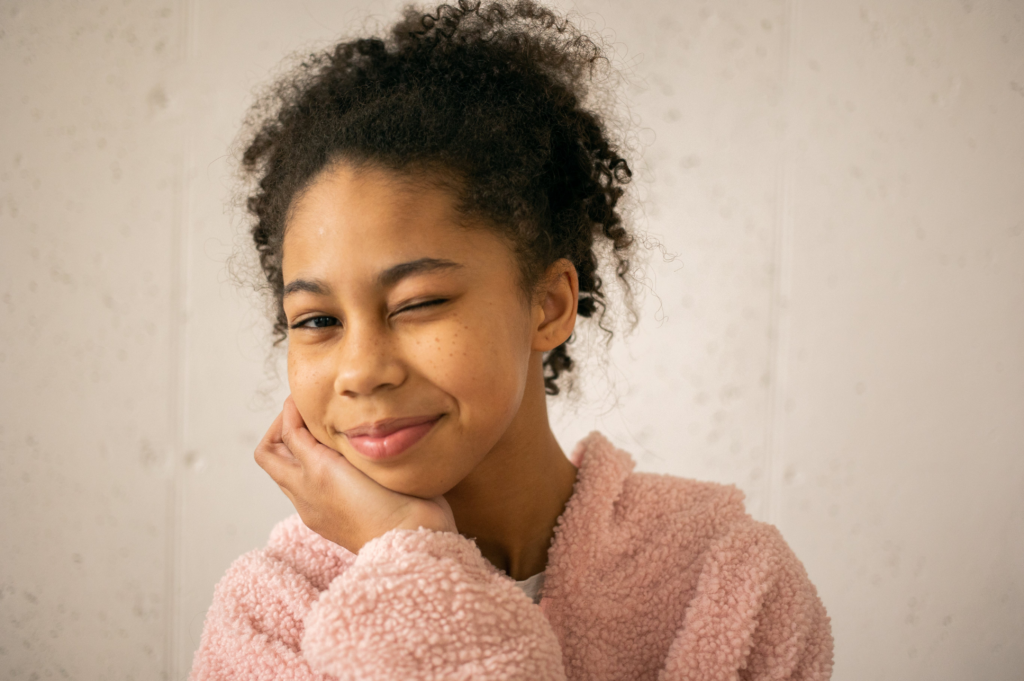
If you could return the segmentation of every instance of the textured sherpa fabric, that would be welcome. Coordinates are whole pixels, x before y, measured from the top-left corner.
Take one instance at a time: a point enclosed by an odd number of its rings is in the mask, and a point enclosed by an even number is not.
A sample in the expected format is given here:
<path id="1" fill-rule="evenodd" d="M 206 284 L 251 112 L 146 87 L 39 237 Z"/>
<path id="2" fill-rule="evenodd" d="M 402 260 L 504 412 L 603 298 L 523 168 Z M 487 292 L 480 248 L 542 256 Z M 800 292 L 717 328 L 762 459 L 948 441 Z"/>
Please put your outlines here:
<path id="1" fill-rule="evenodd" d="M 509 578 L 484 559 L 474 543 L 461 535 L 427 530 L 394 530 L 366 544 L 356 556 L 307 529 L 295 515 L 274 528 L 268 546 L 240 557 L 217 586 L 190 678 L 194 681 L 211 679 L 486 680 L 500 679 L 598 681 L 608 680 L 707 681 L 830 678 L 833 642 L 828 617 L 804 569 L 774 527 L 754 521 L 744 510 L 741 493 L 734 488 L 662 475 L 633 472 L 634 461 L 595 432 L 578 444 L 570 457 L 579 470 L 574 491 L 555 529 L 539 608 Z"/>

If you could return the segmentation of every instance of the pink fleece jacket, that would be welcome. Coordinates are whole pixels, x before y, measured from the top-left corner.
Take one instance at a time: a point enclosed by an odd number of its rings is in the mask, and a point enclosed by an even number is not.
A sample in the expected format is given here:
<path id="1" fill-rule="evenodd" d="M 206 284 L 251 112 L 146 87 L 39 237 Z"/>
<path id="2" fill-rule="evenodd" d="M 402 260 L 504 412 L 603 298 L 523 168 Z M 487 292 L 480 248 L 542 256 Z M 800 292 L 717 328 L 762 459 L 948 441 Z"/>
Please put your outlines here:
<path id="1" fill-rule="evenodd" d="M 240 556 L 217 586 L 190 679 L 496 680 L 650 680 L 829 679 L 832 665 L 830 621 L 803 567 L 774 528 L 746 515 L 738 489 L 663 475 L 634 472 L 632 458 L 595 432 L 578 444 L 570 459 L 579 470 L 574 491 L 555 528 L 540 606 L 534 604 L 513 581 L 483 558 L 473 541 L 460 535 L 429 530 L 394 530 L 366 544 L 357 556 L 308 530 L 296 515 L 275 527 L 266 548 Z"/>

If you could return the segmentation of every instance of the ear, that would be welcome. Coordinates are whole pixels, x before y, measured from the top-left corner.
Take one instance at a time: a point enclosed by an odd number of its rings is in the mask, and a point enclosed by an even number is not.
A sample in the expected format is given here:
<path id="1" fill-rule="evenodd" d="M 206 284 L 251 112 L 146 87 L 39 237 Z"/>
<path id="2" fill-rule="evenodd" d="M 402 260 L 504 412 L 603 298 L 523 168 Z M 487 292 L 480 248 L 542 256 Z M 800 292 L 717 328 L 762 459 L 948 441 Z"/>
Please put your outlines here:
<path id="1" fill-rule="evenodd" d="M 532 350 L 546 352 L 552 350 L 568 340 L 574 329 L 577 312 L 579 284 L 577 272 L 573 264 L 567 258 L 558 260 L 549 267 L 535 295 L 533 309 L 534 329 Z"/>

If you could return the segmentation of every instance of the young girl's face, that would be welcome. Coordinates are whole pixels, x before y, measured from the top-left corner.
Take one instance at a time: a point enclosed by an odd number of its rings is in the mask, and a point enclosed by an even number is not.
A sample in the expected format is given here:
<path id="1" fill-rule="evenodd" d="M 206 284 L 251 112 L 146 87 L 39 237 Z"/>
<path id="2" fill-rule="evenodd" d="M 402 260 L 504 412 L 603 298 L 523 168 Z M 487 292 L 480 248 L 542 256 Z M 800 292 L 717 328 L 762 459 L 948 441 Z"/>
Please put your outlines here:
<path id="1" fill-rule="evenodd" d="M 296 201 L 289 216 L 283 250 L 284 309 L 288 322 L 288 374 L 293 398 L 310 432 L 377 482 L 397 492 L 428 498 L 447 492 L 470 473 L 501 440 L 517 415 L 527 382 L 538 311 L 522 294 L 517 263 L 508 243 L 490 230 L 460 225 L 451 193 L 387 170 L 337 165 L 325 170 Z"/>

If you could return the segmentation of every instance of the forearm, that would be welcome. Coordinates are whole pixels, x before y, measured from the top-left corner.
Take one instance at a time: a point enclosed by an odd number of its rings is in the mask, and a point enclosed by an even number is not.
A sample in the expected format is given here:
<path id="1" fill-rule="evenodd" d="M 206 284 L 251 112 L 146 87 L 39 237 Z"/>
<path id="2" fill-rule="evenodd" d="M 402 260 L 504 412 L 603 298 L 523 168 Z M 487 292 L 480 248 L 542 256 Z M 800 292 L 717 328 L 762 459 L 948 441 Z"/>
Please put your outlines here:
<path id="1" fill-rule="evenodd" d="M 543 614 L 511 581 L 498 573 L 480 554 L 474 543 L 459 534 L 424 530 L 395 530 L 367 544 L 351 568 L 334 582 L 313 607 L 307 619 L 302 649 L 314 668 L 342 679 L 495 679 L 517 678 L 558 681 L 565 679 L 558 640 Z"/>

